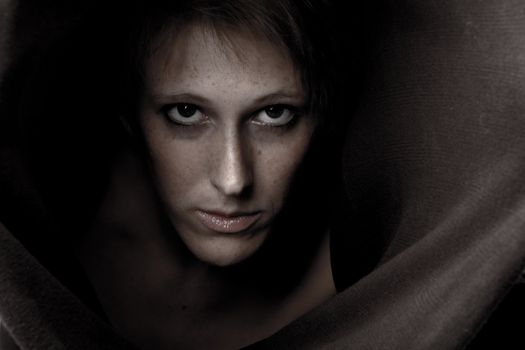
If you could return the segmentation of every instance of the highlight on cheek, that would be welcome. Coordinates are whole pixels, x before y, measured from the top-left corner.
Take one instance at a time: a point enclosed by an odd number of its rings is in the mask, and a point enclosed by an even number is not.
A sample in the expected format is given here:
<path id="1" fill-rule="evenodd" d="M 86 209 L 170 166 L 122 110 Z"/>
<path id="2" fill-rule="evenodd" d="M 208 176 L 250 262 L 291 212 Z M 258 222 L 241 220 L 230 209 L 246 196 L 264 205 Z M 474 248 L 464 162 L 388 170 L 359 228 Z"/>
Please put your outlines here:
<path id="1" fill-rule="evenodd" d="M 162 56 L 151 57 L 144 96 L 145 106 L 142 120 L 150 153 L 154 154 L 155 180 L 174 229 L 185 245 L 198 260 L 221 266 L 235 264 L 249 257 L 260 248 L 273 228 L 274 220 L 283 207 L 292 180 L 307 150 L 315 125 L 308 111 L 305 91 L 293 61 L 277 46 L 262 37 L 255 38 L 245 33 L 229 33 L 245 54 L 241 61 L 236 55 L 224 54 L 224 42 L 196 25 L 188 28 L 184 36 L 178 36 L 168 43 L 171 53 L 167 67 Z"/>

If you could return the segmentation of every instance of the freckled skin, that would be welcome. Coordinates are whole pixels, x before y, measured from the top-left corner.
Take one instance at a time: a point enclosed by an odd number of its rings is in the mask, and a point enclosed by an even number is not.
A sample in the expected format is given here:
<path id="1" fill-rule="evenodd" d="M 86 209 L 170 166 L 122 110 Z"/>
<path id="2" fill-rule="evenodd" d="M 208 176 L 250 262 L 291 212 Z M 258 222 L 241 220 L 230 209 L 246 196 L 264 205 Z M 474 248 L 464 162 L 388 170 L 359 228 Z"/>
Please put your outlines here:
<path id="1" fill-rule="evenodd" d="M 85 269 L 111 325 L 126 339 L 143 349 L 237 349 L 266 338 L 335 294 L 330 262 L 329 232 L 321 232 L 323 240 L 294 278 L 294 285 L 276 292 L 276 281 L 284 277 L 274 269 L 288 263 L 288 256 L 276 257 L 270 249 L 257 260 L 223 268 L 246 259 L 259 249 L 272 229 L 275 215 L 281 210 L 294 175 L 308 148 L 316 125 L 312 117 L 300 114 L 292 123 L 272 127 L 260 122 L 268 106 L 283 105 L 301 107 L 306 103 L 298 74 L 285 52 L 263 39 L 241 31 L 223 33 L 228 39 L 227 45 L 201 26 L 190 24 L 176 28 L 177 35 L 161 34 L 162 44 L 146 64 L 145 89 L 141 101 L 140 124 L 149 154 L 149 166 L 132 150 L 125 150 L 114 163 L 109 188 L 92 228 L 79 243 L 77 255 Z M 246 231 L 236 234 L 215 232 L 203 226 L 196 217 L 195 209 L 260 213 L 257 222 Z M 177 124 L 167 117 L 164 107 L 182 103 L 197 105 L 201 122 L 188 127 Z M 304 247 L 299 241 L 291 256 Z M 288 232 L 275 230 L 272 234 L 285 236 Z"/>
<path id="2" fill-rule="evenodd" d="M 228 32 L 228 38 L 234 44 L 232 49 L 213 33 L 197 25 L 189 25 L 165 42 L 147 64 L 146 87 L 142 101 L 140 120 L 153 167 L 157 188 L 165 205 L 172 224 L 187 247 L 198 259 L 216 265 L 224 266 L 240 262 L 253 254 L 262 245 L 272 228 L 273 220 L 282 207 L 293 177 L 307 150 L 315 125 L 312 117 L 302 116 L 290 127 L 274 127 L 253 123 L 252 115 L 267 105 L 278 104 L 304 105 L 304 94 L 299 75 L 286 52 L 262 38 L 243 32 Z M 207 230 L 195 215 L 196 210 L 260 213 L 260 217 L 250 230 L 242 234 L 223 234 Z M 175 125 L 158 112 L 159 106 L 171 103 L 191 103 L 197 105 L 207 119 L 205 123 L 190 127 Z"/>

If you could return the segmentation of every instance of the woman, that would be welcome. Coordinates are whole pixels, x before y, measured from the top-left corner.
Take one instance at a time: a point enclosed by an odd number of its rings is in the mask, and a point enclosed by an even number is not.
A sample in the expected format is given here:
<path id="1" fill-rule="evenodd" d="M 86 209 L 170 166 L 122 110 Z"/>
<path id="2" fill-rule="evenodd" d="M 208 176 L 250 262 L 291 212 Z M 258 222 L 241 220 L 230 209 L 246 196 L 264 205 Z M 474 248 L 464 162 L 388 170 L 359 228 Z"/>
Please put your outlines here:
<path id="1" fill-rule="evenodd" d="M 343 216 L 348 222 L 324 221 L 311 203 L 300 197 L 305 181 L 299 168 L 285 205 L 275 221 L 265 243 L 241 263 L 215 268 L 240 283 L 239 294 L 247 295 L 245 280 L 275 301 L 295 289 L 309 272 L 305 262 L 314 260 L 317 244 L 330 225 L 332 269 L 337 286 L 367 274 L 328 302 L 250 349 L 438 349 L 515 348 L 521 345 L 523 311 L 525 235 L 523 174 L 525 170 L 523 100 L 524 6 L 508 0 L 479 2 L 432 2 L 387 0 L 368 18 L 371 25 L 384 24 L 378 41 L 368 40 L 377 49 L 368 54 L 374 73 L 367 81 L 368 90 L 349 130 L 344 160 L 345 188 L 353 204 Z M 24 243 L 23 247 L 0 225 L 0 343 L 3 347 L 5 330 L 24 349 L 52 348 L 111 349 L 129 348 L 76 297 L 96 311 L 98 299 L 73 264 L 78 259 L 67 255 L 73 242 L 105 307 L 99 309 L 99 316 L 106 313 L 123 335 L 130 329 L 106 303 L 114 293 L 113 281 L 100 283 L 88 253 L 114 251 L 135 247 L 140 226 L 124 229 L 119 241 L 103 216 L 111 210 L 115 186 L 100 211 L 101 196 L 106 194 L 104 163 L 119 159 L 121 164 L 110 168 L 115 180 L 122 185 L 122 171 L 130 183 L 138 182 L 159 210 L 144 202 L 166 231 L 152 228 L 153 240 L 127 262 L 139 272 L 135 259 L 146 261 L 144 269 L 152 262 L 148 249 L 157 251 L 160 231 L 178 256 L 195 257 L 176 235 L 169 235 L 180 216 L 169 195 L 159 199 L 149 185 L 171 187 L 170 182 L 159 182 L 158 153 L 147 155 L 156 134 L 142 132 L 150 114 L 144 113 L 135 119 L 118 105 L 121 78 L 116 73 L 134 71 L 123 66 L 129 58 L 128 42 L 114 32 L 116 18 L 127 35 L 126 14 L 103 9 L 107 20 L 99 20 L 100 10 L 83 25 L 89 31 L 72 30 L 62 18 L 79 19 L 67 12 L 81 2 L 53 6 L 47 2 L 41 11 L 19 7 L 27 24 L 35 24 L 33 47 L 8 70 L 8 90 L 2 99 L 18 107 L 0 116 L 32 115 L 25 126 L 40 130 L 28 138 L 46 161 L 30 173 L 42 180 L 39 195 L 45 195 L 46 207 L 40 206 L 39 196 L 29 191 L 27 173 L 11 168 L 2 169 L 1 221 Z M 88 248 L 95 228 L 80 242 L 74 238 L 92 224 L 94 207 L 99 212 L 95 223 L 113 236 L 99 240 L 105 245 Z M 322 134 L 319 122 L 302 164 L 305 168 L 317 158 Z M 145 294 L 139 277 L 124 275 L 120 280 L 138 280 L 117 305 L 123 305 L 130 295 Z M 135 150 L 114 140 L 122 125 L 127 125 Z M 311 221 L 320 221 L 318 234 L 304 235 L 304 229 L 282 231 L 276 224 L 309 229 Z M 128 338 L 142 343 L 151 317 Z M 184 306 L 196 317 L 194 305 L 174 304 L 165 310 L 183 313 Z M 41 27 L 53 31 L 57 45 L 42 40 Z M 362 270 L 355 262 L 375 262 L 379 257 L 382 261 L 370 271 Z M 132 112 L 139 110 L 126 93 L 122 105 Z M 165 300 L 162 293 L 149 298 L 153 309 Z M 3 164 L 17 164 L 3 148 L 1 155 Z M 174 272 L 160 253 L 163 263 L 156 273 Z M 12 41 L 25 43 L 24 25 Z M 247 343 L 258 337 L 252 327 L 250 336 L 235 341 Z M 2 145 L 9 143 L 15 134 L 3 132 Z M 174 117 L 169 106 L 160 113 L 160 118 Z M 145 90 L 140 89 L 141 105 L 147 110 Z M 110 127 L 115 114 L 126 120 Z M 33 23 L 54 13 L 56 20 Z M 121 145 L 117 158 L 108 146 Z M 234 304 L 244 301 L 239 298 L 224 304 L 225 309 Z M 331 184 L 315 176 L 315 184 Z M 189 109 L 189 118 L 203 109 Z M 124 164 L 137 173 L 123 171 Z M 346 244 L 355 236 L 358 244 Z M 203 297 L 201 288 L 193 300 Z M 182 116 L 188 109 L 174 110 Z M 36 262 L 26 249 L 39 258 Z M 351 260 L 342 263 L 343 254 Z"/>
<path id="2" fill-rule="evenodd" d="M 46 165 L 33 171 L 41 181 L 45 200 L 57 218 L 62 231 L 86 221 L 84 234 L 69 241 L 96 294 L 92 304 L 124 338 L 143 349 L 194 348 L 239 348 L 265 338 L 337 293 L 331 272 L 328 215 L 330 211 L 335 157 L 335 112 L 328 58 L 333 62 L 328 31 L 322 27 L 326 5 L 320 2 L 268 1 L 161 1 L 130 6 L 119 18 L 128 25 L 116 30 L 100 24 L 98 40 L 92 30 L 74 36 L 73 48 L 67 50 L 57 65 L 60 108 L 48 96 L 28 110 L 25 128 L 36 131 L 28 137 L 29 153 L 36 159 L 46 159 Z M 95 172 L 93 184 L 81 184 L 99 195 L 79 193 L 77 180 L 66 180 L 60 176 L 79 179 Z M 80 127 L 61 133 L 54 129 L 79 123 Z M 50 169 L 49 154 L 62 154 Z M 49 134 L 60 134 L 55 145 L 49 145 Z M 80 203 L 67 193 L 71 189 L 86 202 Z M 64 144 L 72 151 L 65 167 Z M 97 170 L 107 161 L 107 175 Z M 36 126 L 45 118 L 45 132 Z M 109 27 L 114 12 L 107 13 Z M 86 92 L 95 98 L 86 103 Z M 108 139 L 97 146 L 92 141 Z M 70 189 L 60 191 L 69 181 Z"/>
<path id="3" fill-rule="evenodd" d="M 306 35 L 300 6 L 290 2 L 190 1 L 166 5 L 145 17 L 151 32 L 140 34 L 146 38 L 145 54 L 141 58 L 142 65 L 138 110 L 123 119 L 139 150 L 144 152 L 144 163 L 132 153 L 120 155 L 113 170 L 111 183 L 90 232 L 79 244 L 79 255 L 111 324 L 126 338 L 143 348 L 239 348 L 266 337 L 335 294 L 331 273 L 327 222 L 314 222 L 294 233 L 285 224 L 302 219 L 283 210 L 297 173 L 317 135 L 320 122 L 327 113 L 320 101 L 326 83 L 317 79 L 317 62 L 306 56 L 307 50 L 318 50 Z M 308 201 L 321 217 L 320 203 Z M 298 214 L 303 215 L 313 211 L 304 209 Z"/>

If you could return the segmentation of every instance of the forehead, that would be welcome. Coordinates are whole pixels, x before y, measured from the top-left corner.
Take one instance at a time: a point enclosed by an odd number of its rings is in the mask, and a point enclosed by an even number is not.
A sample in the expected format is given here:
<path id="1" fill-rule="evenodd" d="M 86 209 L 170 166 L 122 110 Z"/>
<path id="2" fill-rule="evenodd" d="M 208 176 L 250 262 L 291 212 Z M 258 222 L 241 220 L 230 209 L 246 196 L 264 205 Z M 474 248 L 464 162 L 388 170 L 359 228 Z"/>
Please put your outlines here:
<path id="1" fill-rule="evenodd" d="M 247 31 L 217 30 L 198 23 L 193 23 L 180 27 L 176 27 L 161 34 L 154 43 L 152 53 L 146 63 L 146 85 L 151 89 L 163 92 L 174 90 L 197 89 L 206 87 L 237 88 L 241 86 L 256 86 L 262 90 L 287 90 L 291 93 L 302 94 L 302 89 L 298 72 L 287 51 L 282 45 L 275 45 L 265 38 Z M 200 82 L 207 86 L 199 86 Z"/>

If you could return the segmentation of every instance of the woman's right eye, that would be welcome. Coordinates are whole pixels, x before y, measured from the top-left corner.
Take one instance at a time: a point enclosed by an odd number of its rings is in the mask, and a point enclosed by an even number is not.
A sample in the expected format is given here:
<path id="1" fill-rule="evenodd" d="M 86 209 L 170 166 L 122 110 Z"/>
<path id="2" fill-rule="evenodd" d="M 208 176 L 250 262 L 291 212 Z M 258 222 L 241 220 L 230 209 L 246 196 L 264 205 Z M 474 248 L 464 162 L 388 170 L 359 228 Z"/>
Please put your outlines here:
<path id="1" fill-rule="evenodd" d="M 171 122 L 177 124 L 187 126 L 195 125 L 203 123 L 207 118 L 202 112 L 199 107 L 193 104 L 183 103 L 177 103 L 164 106 L 161 110 L 162 114 Z"/>

